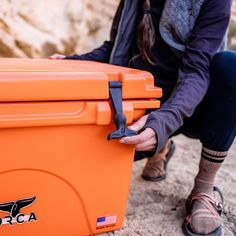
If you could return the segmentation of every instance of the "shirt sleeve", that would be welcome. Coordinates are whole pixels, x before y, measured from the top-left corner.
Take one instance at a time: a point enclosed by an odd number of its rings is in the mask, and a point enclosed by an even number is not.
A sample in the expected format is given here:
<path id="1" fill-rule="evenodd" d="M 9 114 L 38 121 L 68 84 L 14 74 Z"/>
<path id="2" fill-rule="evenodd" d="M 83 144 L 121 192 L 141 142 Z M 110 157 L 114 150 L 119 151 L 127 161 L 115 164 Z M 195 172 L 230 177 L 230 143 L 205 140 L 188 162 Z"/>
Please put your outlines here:
<path id="1" fill-rule="evenodd" d="M 110 34 L 110 40 L 105 41 L 101 46 L 95 49 L 90 52 L 83 54 L 80 55 L 76 54 L 64 57 L 66 58 L 64 59 L 81 60 L 87 60 L 96 61 L 100 62 L 109 63 L 110 57 L 114 44 L 118 29 L 120 19 L 122 10 L 123 10 L 124 1 L 122 0 L 121 1 L 118 7 L 115 15 L 113 21 Z"/>
<path id="2" fill-rule="evenodd" d="M 229 22 L 231 10 L 231 0 L 206 0 L 202 7 L 194 28 L 189 38 L 181 65 L 179 69 L 178 80 L 174 90 L 170 98 L 157 110 L 150 113 L 145 128 L 150 127 L 156 132 L 157 140 L 158 140 L 156 152 L 159 152 L 166 142 L 169 136 L 175 132 L 183 123 L 184 118 L 191 116 L 196 108 L 203 98 L 208 88 L 210 80 L 210 67 L 211 61 L 214 55 L 219 49 L 225 36 Z"/>
<path id="3" fill-rule="evenodd" d="M 63 59 L 78 60 L 86 60 L 102 62 L 107 63 L 109 62 L 110 55 L 113 47 L 113 42 L 109 41 L 105 41 L 99 48 L 97 48 L 90 52 L 83 54 L 80 55 L 76 54 L 67 56 Z"/>

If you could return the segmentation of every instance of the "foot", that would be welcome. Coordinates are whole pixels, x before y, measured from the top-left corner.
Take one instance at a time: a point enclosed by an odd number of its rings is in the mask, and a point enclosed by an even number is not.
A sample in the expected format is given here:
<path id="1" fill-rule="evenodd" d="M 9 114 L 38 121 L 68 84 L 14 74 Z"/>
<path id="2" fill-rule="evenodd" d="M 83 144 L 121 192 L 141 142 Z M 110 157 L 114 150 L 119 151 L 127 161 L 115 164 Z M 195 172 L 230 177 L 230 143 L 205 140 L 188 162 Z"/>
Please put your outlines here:
<path id="1" fill-rule="evenodd" d="M 156 155 L 148 159 L 146 164 L 143 170 L 142 177 L 144 179 L 150 181 L 157 181 L 164 180 L 166 177 L 166 170 L 168 162 L 172 156 L 174 152 L 175 148 L 175 144 L 171 141 L 169 140 L 161 151 Z"/>
<path id="2" fill-rule="evenodd" d="M 197 194 L 191 194 L 188 199 L 186 205 L 188 214 L 183 225 L 183 229 L 186 235 L 190 236 L 199 235 L 207 235 L 216 236 L 221 235 L 221 221 L 220 214 L 222 209 L 221 205 L 217 203 L 213 195 L 213 193 L 211 194 L 199 193 Z"/>

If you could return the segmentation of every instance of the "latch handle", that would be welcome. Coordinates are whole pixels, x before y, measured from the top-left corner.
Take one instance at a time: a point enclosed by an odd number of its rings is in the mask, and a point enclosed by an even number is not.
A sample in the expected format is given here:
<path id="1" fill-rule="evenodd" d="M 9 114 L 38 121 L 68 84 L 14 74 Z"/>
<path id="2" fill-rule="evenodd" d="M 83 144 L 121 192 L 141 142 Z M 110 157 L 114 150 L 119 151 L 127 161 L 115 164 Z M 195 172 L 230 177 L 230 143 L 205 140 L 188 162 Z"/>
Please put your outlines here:
<path id="1" fill-rule="evenodd" d="M 112 105 L 114 109 L 115 114 L 114 118 L 114 122 L 117 129 L 118 130 L 116 130 L 108 135 L 108 140 L 114 139 L 118 139 L 123 137 L 132 136 L 136 135 L 137 133 L 136 132 L 131 130 L 126 127 L 126 118 L 124 114 L 123 115 L 122 104 L 121 82 L 119 81 L 109 81 L 109 92 L 112 103 Z"/>

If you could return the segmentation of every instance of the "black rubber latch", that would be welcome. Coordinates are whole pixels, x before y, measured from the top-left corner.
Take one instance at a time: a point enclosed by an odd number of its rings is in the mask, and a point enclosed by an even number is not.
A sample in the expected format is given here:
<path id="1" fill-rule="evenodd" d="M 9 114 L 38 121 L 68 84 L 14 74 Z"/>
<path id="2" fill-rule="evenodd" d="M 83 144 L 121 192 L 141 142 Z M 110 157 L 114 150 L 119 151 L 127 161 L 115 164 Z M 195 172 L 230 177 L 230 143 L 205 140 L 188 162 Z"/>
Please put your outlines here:
<path id="1" fill-rule="evenodd" d="M 122 95 L 121 90 L 122 86 L 120 81 L 109 81 L 109 89 L 110 97 L 114 111 L 115 115 L 114 116 L 114 122 L 117 129 L 117 130 L 109 134 L 107 138 L 109 140 L 114 139 L 118 139 L 123 137 L 132 136 L 136 135 L 137 133 L 136 132 L 131 130 L 126 127 L 126 118 L 124 114 L 123 115 L 122 104 Z"/>

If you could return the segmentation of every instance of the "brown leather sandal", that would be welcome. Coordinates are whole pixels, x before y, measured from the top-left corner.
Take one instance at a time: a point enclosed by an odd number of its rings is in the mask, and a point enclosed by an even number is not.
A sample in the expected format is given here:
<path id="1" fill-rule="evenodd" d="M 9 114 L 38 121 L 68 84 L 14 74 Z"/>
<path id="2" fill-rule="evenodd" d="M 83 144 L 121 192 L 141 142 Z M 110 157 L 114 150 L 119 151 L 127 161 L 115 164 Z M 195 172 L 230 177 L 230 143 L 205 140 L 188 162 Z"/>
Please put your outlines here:
<path id="1" fill-rule="evenodd" d="M 167 166 L 169 161 L 173 155 L 176 147 L 174 142 L 171 140 L 168 145 L 167 150 L 169 150 L 165 154 L 166 150 L 165 146 L 161 152 L 157 155 L 153 157 L 149 158 L 143 170 L 142 177 L 144 180 L 157 182 L 158 181 L 164 180 L 167 176 Z"/>
<path id="2" fill-rule="evenodd" d="M 221 199 L 219 203 L 217 203 L 215 199 L 211 196 L 207 194 L 203 193 L 201 193 L 194 195 L 190 195 L 187 200 L 186 203 L 186 207 L 187 213 L 188 215 L 183 223 L 182 227 L 183 231 L 186 236 L 219 236 L 223 233 L 222 232 L 221 226 L 217 227 L 216 229 L 211 232 L 207 234 L 201 234 L 193 232 L 190 225 L 191 225 L 191 221 L 193 216 L 198 216 L 204 218 L 204 217 L 209 218 L 209 217 L 214 218 L 218 220 L 220 220 L 220 216 L 223 210 L 223 196 L 220 190 L 216 187 L 214 187 L 214 191 L 219 193 L 220 199 Z M 205 207 L 205 209 L 199 209 L 192 213 L 192 208 L 194 200 L 195 201 L 200 201 Z"/>

